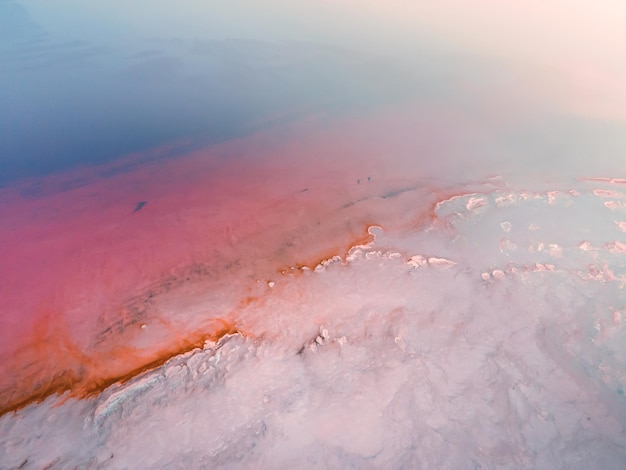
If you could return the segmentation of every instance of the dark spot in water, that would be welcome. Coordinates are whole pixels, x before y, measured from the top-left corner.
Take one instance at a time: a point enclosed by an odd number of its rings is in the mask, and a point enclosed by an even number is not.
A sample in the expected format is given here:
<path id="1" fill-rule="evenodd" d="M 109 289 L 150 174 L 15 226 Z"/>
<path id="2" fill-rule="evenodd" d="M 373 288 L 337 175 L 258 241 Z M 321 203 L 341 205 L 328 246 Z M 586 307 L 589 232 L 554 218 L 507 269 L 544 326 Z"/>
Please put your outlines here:
<path id="1" fill-rule="evenodd" d="M 148 202 L 146 201 L 140 201 L 136 206 L 133 212 L 134 213 L 135 213 L 142 209 Z"/>
<path id="2" fill-rule="evenodd" d="M 357 184 L 360 184 L 360 179 L 357 179 Z"/>

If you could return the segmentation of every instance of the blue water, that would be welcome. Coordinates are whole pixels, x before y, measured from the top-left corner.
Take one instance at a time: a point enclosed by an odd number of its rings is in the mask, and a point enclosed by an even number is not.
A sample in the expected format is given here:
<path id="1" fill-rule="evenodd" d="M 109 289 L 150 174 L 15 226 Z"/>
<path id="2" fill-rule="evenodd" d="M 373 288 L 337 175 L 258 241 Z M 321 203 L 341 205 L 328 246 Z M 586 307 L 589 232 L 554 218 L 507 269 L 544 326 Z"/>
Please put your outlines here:
<path id="1" fill-rule="evenodd" d="M 51 24 L 52 32 L 31 17 L 27 8 L 19 2 L 1 1 L 0 6 L 0 123 L 1 186 L 26 177 L 38 176 L 79 166 L 99 164 L 127 154 L 181 141 L 206 145 L 244 135 L 259 127 L 261 118 L 285 119 L 310 111 L 349 109 L 399 97 L 403 86 L 390 88 L 362 78 L 368 63 L 362 58 L 355 59 L 342 51 L 315 45 L 237 39 L 228 37 L 179 39 L 168 33 L 156 38 L 128 31 L 121 39 L 114 30 L 94 35 L 80 22 L 89 16 L 74 12 L 76 18 L 69 28 L 59 29 L 58 18 L 39 16 Z M 59 6 L 59 17 L 70 16 L 71 11 Z M 123 22 L 123 8 L 119 7 L 119 21 Z"/>
<path id="2" fill-rule="evenodd" d="M 543 77 L 532 77 L 534 70 L 521 77 L 513 55 L 508 63 L 453 40 L 412 28 L 409 36 L 396 35 L 395 24 L 388 21 L 377 30 L 370 23 L 357 23 L 361 13 L 376 16 L 376 12 L 337 8 L 337 13 L 348 10 L 353 16 L 330 18 L 326 9 L 305 4 L 287 7 L 277 0 L 265 9 L 245 0 L 231 4 L 186 4 L 138 2 L 129 5 L 68 1 L 58 6 L 38 0 L 1 0 L 0 13 L 0 185 L 83 166 L 92 166 L 166 145 L 181 151 L 243 136 L 264 127 L 310 115 L 366 116 L 375 110 L 406 105 L 425 110 L 412 138 L 415 149 L 433 134 L 433 125 L 443 143 L 457 144 L 461 151 L 450 155 L 450 165 L 459 169 L 452 177 L 460 179 L 468 168 L 476 168 L 475 176 L 530 174 L 529 180 L 543 175 L 548 182 L 583 175 L 616 174 L 626 153 L 626 122 L 608 117 L 569 113 L 561 106 L 549 102 L 550 92 L 535 89 Z M 427 123 L 429 114 L 438 108 L 459 119 L 448 127 Z M 461 142 L 461 133 L 473 136 L 471 142 Z M 555 78 L 546 75 L 546 84 Z"/>

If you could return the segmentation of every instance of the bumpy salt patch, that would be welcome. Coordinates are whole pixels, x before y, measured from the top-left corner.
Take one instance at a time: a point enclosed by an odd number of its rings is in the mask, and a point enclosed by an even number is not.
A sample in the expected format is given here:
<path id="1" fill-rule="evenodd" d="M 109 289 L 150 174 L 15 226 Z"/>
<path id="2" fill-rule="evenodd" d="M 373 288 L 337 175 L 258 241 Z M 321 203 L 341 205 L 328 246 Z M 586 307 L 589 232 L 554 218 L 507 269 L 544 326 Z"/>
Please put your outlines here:
<path id="1" fill-rule="evenodd" d="M 516 468 L 621 468 L 625 465 L 626 419 L 623 308 L 625 298 L 619 278 L 623 255 L 604 248 L 617 230 L 609 213 L 590 236 L 598 249 L 580 252 L 578 235 L 550 226 L 549 200 L 516 198 L 519 202 L 504 214 L 493 204 L 477 215 L 454 215 L 466 206 L 440 204 L 437 218 L 422 230 L 388 233 L 319 270 L 299 270 L 299 274 L 285 274 L 262 301 L 241 305 L 239 327 L 256 335 L 229 335 L 178 357 L 124 385 L 112 386 L 95 399 L 63 401 L 54 398 L 0 418 L 1 443 L 0 460 L 10 466 L 28 465 L 136 467 L 350 467 L 471 468 L 500 466 Z M 546 264 L 546 249 L 513 260 L 485 235 L 493 224 L 497 228 L 502 219 L 512 221 L 512 234 L 521 245 L 533 242 L 534 232 L 515 232 L 532 220 L 542 227 L 536 236 L 563 248 L 563 257 Z M 580 207 L 567 216 L 594 215 Z M 171 301 L 187 305 L 183 296 Z"/>

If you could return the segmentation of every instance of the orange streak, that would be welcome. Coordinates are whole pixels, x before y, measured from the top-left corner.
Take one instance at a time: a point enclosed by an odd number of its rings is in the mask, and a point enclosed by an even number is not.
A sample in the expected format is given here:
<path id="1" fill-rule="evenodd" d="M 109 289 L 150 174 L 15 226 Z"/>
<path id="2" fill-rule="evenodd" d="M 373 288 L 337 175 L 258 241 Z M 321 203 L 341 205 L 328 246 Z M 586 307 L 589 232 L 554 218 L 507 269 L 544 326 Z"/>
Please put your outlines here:
<path id="1" fill-rule="evenodd" d="M 214 330 L 209 332 L 197 332 L 189 334 L 185 339 L 180 339 L 174 344 L 168 345 L 162 349 L 151 351 L 146 355 L 134 348 L 118 346 L 113 350 L 106 353 L 102 352 L 88 357 L 74 345 L 69 343 L 65 344 L 64 356 L 61 361 L 60 352 L 51 348 L 45 348 L 50 355 L 50 361 L 60 360 L 59 364 L 67 367 L 72 359 L 76 368 L 56 370 L 55 375 L 37 374 L 24 377 L 24 370 L 14 370 L 13 374 L 20 378 L 19 389 L 5 390 L 0 394 L 1 403 L 0 416 L 6 413 L 16 411 L 31 404 L 40 402 L 53 395 L 61 395 L 70 391 L 68 397 L 77 398 L 87 398 L 98 394 L 114 383 L 123 383 L 144 372 L 157 368 L 175 356 L 203 347 L 206 341 L 216 341 L 226 335 L 240 332 L 234 326 L 220 319 Z M 104 362 L 108 365 L 104 368 L 96 365 Z M 46 364 L 38 361 L 38 368 Z"/>

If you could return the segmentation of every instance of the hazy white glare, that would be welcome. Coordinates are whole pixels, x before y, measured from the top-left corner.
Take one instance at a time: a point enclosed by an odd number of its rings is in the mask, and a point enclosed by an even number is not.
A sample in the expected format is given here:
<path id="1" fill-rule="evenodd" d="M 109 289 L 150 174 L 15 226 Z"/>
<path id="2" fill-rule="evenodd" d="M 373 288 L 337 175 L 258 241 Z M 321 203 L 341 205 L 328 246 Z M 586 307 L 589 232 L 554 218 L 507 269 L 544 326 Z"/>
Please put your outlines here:
<path id="1" fill-rule="evenodd" d="M 133 37 L 168 40 L 176 40 L 240 38 L 271 41 L 299 41 L 317 44 L 338 45 L 353 51 L 391 58 L 416 68 L 421 66 L 413 60 L 423 53 L 468 55 L 498 62 L 528 80 L 554 108 L 564 112 L 593 118 L 626 119 L 626 92 L 623 85 L 626 79 L 626 40 L 626 6 L 610 0 L 598 2 L 526 2 L 519 4 L 508 2 L 448 0 L 443 2 L 409 2 L 401 0 L 387 2 L 365 1 L 322 2 L 274 0 L 262 3 L 243 0 L 228 2 L 190 1 L 173 6 L 166 0 L 154 2 L 136 2 L 112 9 L 109 2 L 91 1 L 86 3 L 68 0 L 61 7 L 36 0 L 24 1 L 35 21 L 41 20 L 51 30 L 61 34 L 73 31 L 88 37 L 106 37 L 122 43 Z"/>

